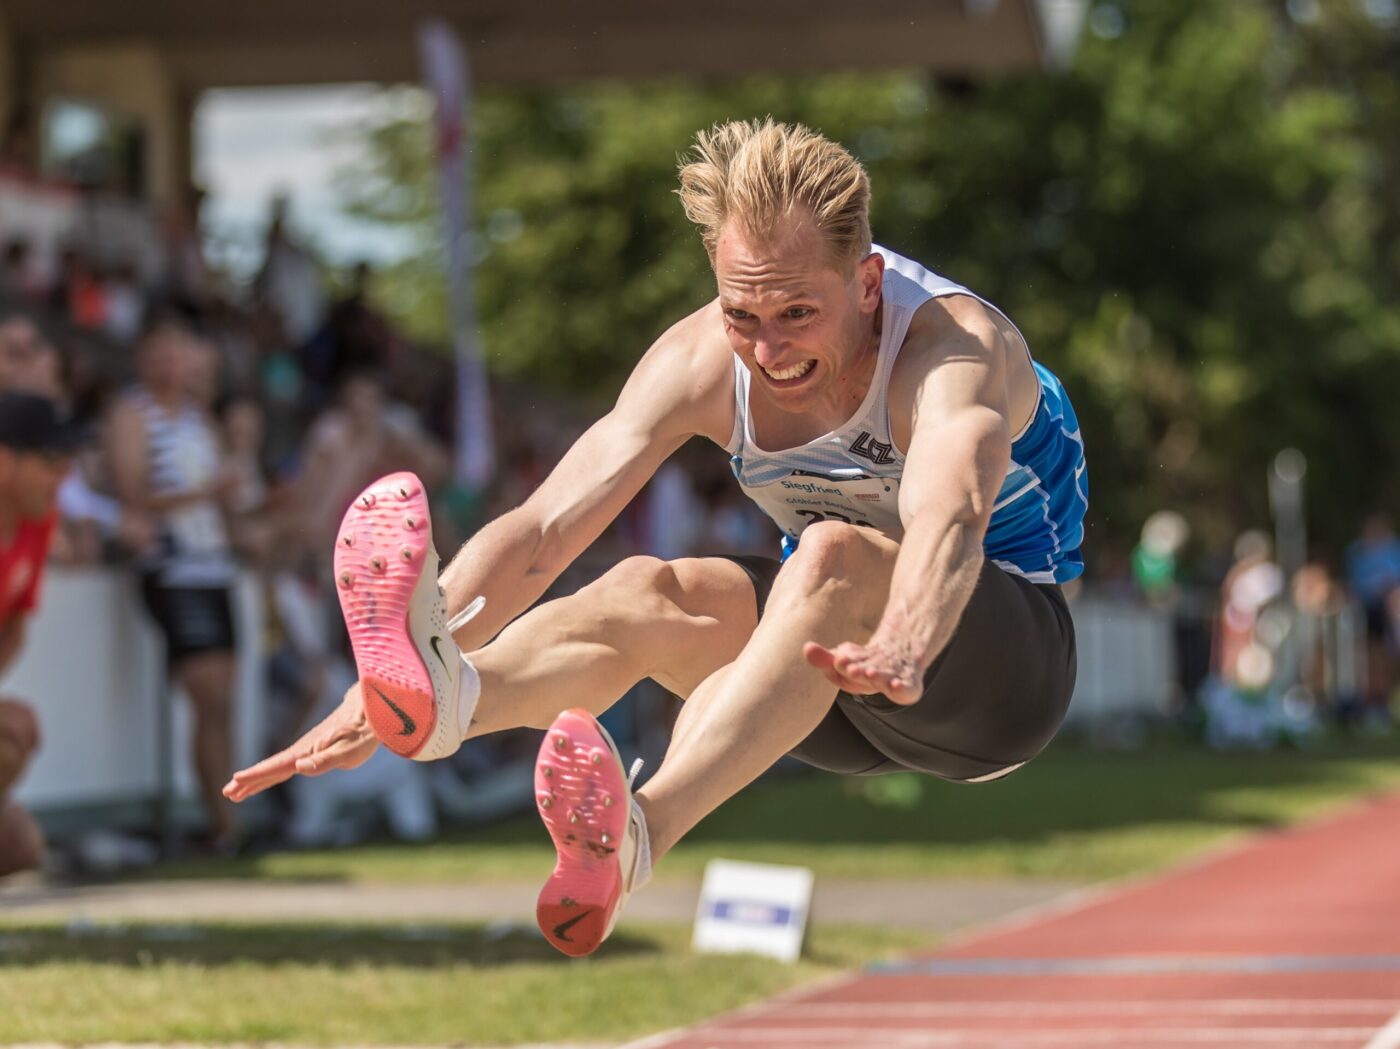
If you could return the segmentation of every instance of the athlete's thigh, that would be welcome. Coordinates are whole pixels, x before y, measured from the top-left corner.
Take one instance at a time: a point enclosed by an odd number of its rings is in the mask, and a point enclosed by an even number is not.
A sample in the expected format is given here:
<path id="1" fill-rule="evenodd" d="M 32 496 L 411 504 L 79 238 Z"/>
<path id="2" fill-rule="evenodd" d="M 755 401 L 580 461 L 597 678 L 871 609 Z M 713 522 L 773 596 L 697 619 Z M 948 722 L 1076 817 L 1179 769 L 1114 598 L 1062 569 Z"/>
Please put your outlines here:
<path id="1" fill-rule="evenodd" d="M 665 562 L 670 571 L 658 584 L 677 613 L 665 644 L 657 646 L 649 675 L 664 687 L 684 699 L 707 678 L 736 659 L 753 634 L 758 622 L 758 606 L 752 577 L 738 562 L 722 557 L 696 557 Z"/>

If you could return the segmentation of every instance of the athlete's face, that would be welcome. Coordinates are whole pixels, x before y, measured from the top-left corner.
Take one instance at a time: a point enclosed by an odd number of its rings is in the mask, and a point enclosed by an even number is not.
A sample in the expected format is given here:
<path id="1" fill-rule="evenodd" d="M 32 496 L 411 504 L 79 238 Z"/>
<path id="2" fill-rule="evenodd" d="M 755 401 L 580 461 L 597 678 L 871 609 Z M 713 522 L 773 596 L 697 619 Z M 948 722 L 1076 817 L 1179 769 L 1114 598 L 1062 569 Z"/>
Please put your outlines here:
<path id="1" fill-rule="evenodd" d="M 831 265 L 820 234 L 810 222 L 797 220 L 769 240 L 754 238 L 733 222 L 724 228 L 716 245 L 714 264 L 725 327 L 732 347 L 779 407 L 792 412 L 806 411 L 849 393 L 863 396 L 864 390 L 854 391 L 870 353 L 874 316 L 879 307 L 883 260 L 873 253 L 861 261 L 849 275 Z"/>

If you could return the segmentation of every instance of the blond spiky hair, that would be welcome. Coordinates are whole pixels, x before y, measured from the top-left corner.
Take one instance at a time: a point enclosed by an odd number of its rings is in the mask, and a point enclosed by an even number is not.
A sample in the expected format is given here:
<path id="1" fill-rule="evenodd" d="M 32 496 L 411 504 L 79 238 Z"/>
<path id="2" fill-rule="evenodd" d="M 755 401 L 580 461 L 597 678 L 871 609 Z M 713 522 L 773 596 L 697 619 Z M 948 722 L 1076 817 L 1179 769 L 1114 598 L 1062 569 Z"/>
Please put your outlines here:
<path id="1" fill-rule="evenodd" d="M 739 221 L 748 233 L 761 237 L 771 236 L 788 216 L 806 211 L 829 246 L 831 263 L 846 274 L 870 251 L 869 208 L 869 180 L 861 164 L 845 149 L 802 125 L 777 123 L 770 117 L 763 120 L 727 122 L 698 133 L 691 151 L 681 159 L 679 194 L 687 217 L 700 228 L 703 242 L 713 264 L 720 231 L 730 219 Z"/>

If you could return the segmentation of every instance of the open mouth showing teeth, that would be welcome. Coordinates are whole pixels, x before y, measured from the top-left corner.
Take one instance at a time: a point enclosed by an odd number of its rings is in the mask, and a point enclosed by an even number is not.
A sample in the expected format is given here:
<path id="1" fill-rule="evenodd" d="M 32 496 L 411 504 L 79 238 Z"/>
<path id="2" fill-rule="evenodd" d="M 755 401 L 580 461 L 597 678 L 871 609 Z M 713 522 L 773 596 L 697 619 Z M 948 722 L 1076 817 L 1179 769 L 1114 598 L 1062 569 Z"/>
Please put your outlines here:
<path id="1" fill-rule="evenodd" d="M 809 359 L 782 370 L 764 369 L 765 374 L 771 379 L 778 381 L 790 381 L 801 377 L 809 372 L 816 362 Z"/>

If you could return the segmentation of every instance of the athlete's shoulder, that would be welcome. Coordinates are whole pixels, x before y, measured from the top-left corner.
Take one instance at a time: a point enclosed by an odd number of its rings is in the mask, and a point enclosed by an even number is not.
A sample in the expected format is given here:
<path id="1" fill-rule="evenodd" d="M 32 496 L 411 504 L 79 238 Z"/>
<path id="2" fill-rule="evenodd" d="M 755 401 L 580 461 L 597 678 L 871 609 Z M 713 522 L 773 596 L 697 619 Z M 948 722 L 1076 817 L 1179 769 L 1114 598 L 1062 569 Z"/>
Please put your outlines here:
<path id="1" fill-rule="evenodd" d="M 689 423 L 694 432 L 722 443 L 728 439 L 733 423 L 734 395 L 733 353 L 729 346 L 717 298 L 676 322 L 657 338 L 635 369 L 624 394 L 624 400 L 634 390 L 644 395 L 654 412 L 673 413 L 683 417 L 672 421 Z"/>
<path id="2" fill-rule="evenodd" d="M 732 367 L 731 354 L 717 297 L 676 322 L 657 339 L 651 350 L 669 357 L 680 357 L 692 361 L 699 372 L 715 372 Z"/>
<path id="3" fill-rule="evenodd" d="M 1007 325 L 996 311 L 971 294 L 949 294 L 927 300 L 918 307 L 911 321 L 900 353 L 899 364 L 931 368 L 950 356 L 983 355 L 998 357 L 1004 353 L 1007 345 Z"/>

